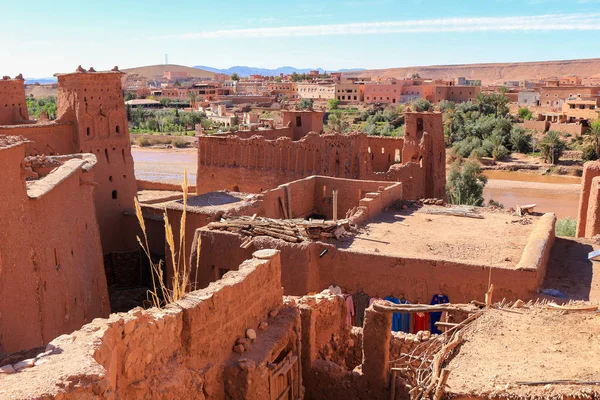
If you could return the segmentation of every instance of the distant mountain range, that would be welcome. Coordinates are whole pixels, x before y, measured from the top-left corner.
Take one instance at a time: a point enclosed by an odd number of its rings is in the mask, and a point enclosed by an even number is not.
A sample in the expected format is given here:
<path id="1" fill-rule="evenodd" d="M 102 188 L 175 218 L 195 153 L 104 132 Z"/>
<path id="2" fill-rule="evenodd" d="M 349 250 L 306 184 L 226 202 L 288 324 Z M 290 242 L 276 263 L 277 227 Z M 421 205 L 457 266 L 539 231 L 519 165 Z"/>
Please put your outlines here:
<path id="1" fill-rule="evenodd" d="M 231 74 L 236 73 L 241 77 L 248 77 L 253 74 L 268 76 L 275 76 L 282 73 L 286 75 L 295 72 L 299 74 L 307 73 L 311 70 L 317 70 L 321 73 L 330 72 L 352 72 L 364 70 L 364 68 L 341 69 L 334 71 L 327 71 L 321 68 L 297 68 L 290 66 L 284 66 L 273 69 L 244 66 L 235 66 L 225 69 L 220 69 L 207 66 L 200 66 L 193 66 L 195 68 L 216 73 L 231 75 Z"/>
<path id="2" fill-rule="evenodd" d="M 46 78 L 26 78 L 25 80 L 25 84 L 33 84 L 37 83 L 42 84 L 52 84 L 57 83 L 57 78 L 53 77 L 48 77 Z"/>

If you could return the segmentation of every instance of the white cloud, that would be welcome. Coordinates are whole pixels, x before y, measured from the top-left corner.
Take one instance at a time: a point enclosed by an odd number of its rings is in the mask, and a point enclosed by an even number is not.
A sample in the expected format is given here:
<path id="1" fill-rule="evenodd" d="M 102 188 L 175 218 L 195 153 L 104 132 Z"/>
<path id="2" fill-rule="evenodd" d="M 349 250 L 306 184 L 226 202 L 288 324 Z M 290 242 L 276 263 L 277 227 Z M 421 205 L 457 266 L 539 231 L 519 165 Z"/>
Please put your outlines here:
<path id="1" fill-rule="evenodd" d="M 467 17 L 412 20 L 313 25 L 219 30 L 196 32 L 154 37 L 149 39 L 202 39 L 225 38 L 263 38 L 286 37 L 357 35 L 384 34 L 388 33 L 455 32 L 491 32 L 496 31 L 503 32 L 526 31 L 593 31 L 600 30 L 600 13 L 576 13 L 572 14 L 549 14 L 533 16 L 495 17 Z"/>

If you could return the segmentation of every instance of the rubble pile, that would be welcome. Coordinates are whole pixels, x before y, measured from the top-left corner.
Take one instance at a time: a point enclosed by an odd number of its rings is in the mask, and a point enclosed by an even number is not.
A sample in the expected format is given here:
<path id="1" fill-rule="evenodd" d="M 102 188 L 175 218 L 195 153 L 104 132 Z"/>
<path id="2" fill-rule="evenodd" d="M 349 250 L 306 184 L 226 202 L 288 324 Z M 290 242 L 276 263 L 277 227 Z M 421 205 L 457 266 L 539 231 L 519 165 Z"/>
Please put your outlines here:
<path id="1" fill-rule="evenodd" d="M 344 219 L 336 221 L 330 220 L 315 220 L 293 219 L 283 220 L 251 216 L 224 217 L 218 222 L 211 222 L 207 227 L 211 230 L 217 230 L 228 231 L 242 234 L 250 237 L 261 236 L 269 236 L 294 243 L 305 241 L 332 238 L 339 239 L 348 232 L 353 232 L 357 229 L 348 219 Z"/>

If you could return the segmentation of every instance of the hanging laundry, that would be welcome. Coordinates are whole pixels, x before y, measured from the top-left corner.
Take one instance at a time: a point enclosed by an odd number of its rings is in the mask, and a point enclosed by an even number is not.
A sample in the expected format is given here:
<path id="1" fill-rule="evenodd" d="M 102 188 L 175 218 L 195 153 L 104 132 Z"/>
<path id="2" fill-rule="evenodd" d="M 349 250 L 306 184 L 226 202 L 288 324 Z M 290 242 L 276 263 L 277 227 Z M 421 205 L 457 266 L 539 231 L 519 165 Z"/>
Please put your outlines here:
<path id="1" fill-rule="evenodd" d="M 338 286 L 336 286 L 330 285 L 327 290 L 332 294 L 335 295 L 342 295 L 342 289 Z"/>
<path id="2" fill-rule="evenodd" d="M 375 301 L 379 300 L 383 300 L 384 299 L 373 297 L 372 297 L 369 302 L 369 306 L 371 306 Z"/>
<path id="3" fill-rule="evenodd" d="M 355 311 L 355 325 L 362 327 L 364 322 L 364 317 L 366 308 L 368 308 L 370 300 L 370 296 L 362 291 L 360 291 L 352 295 L 354 303 Z"/>
<path id="4" fill-rule="evenodd" d="M 401 315 L 400 313 L 393 313 L 392 316 L 392 331 L 400 331 L 400 327 Z M 395 304 L 400 304 L 400 300 L 392 296 L 388 296 L 383 298 L 385 300 Z"/>
<path id="5" fill-rule="evenodd" d="M 430 312 L 430 330 L 432 334 L 440 334 L 443 332 L 434 324 L 440 320 L 443 312 Z M 449 297 L 444 294 L 435 294 L 432 298 L 431 305 L 444 304 L 449 303 Z"/>
<path id="6" fill-rule="evenodd" d="M 413 322 L 413 333 L 416 333 L 420 331 L 424 331 L 429 330 L 429 317 L 428 313 L 424 312 L 420 312 L 418 313 L 414 313 L 412 318 Z"/>
<path id="7" fill-rule="evenodd" d="M 410 331 L 411 317 L 409 313 L 400 313 L 399 330 L 406 333 L 410 333 Z M 407 299 L 403 298 L 399 299 L 399 304 L 411 304 Z"/>
<path id="8" fill-rule="evenodd" d="M 352 296 L 348 294 L 344 294 L 344 298 L 346 303 L 347 312 L 346 317 L 346 321 L 347 325 L 353 325 L 353 323 L 355 315 L 355 309 L 354 305 L 353 298 Z"/>

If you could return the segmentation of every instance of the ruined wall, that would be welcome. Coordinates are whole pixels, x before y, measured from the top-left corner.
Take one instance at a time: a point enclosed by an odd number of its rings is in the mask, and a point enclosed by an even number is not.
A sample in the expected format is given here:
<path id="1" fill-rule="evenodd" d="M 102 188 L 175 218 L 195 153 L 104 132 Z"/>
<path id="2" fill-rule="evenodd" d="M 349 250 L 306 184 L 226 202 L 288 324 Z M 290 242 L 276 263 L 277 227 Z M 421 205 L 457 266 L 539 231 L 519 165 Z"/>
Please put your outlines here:
<path id="1" fill-rule="evenodd" d="M 263 400 L 268 392 L 268 367 L 283 350 L 298 351 L 297 341 L 300 333 L 300 322 L 297 311 L 283 308 L 280 284 L 279 257 L 275 251 L 258 252 L 254 258 L 243 263 L 238 271 L 230 273 L 204 290 L 188 294 L 180 301 L 161 310 L 155 309 L 145 310 L 135 309 L 125 314 L 112 314 L 108 320 L 97 320 L 70 335 L 64 335 L 51 342 L 48 353 L 39 357 L 45 361 L 27 372 L 37 383 L 35 388 L 22 384 L 22 374 L 0 375 L 0 383 L 6 396 L 21 398 L 29 396 L 49 398 L 76 399 L 88 396 L 102 399 L 115 398 L 143 398 L 250 399 Z M 247 328 L 256 329 L 257 337 L 242 355 L 232 351 L 237 339 L 244 338 Z M 297 379 L 292 393 L 299 397 L 299 383 Z M 269 325 L 261 330 L 259 324 L 267 321 Z"/>
<path id="2" fill-rule="evenodd" d="M 20 144 L 0 150 L 0 168 L 3 172 L 5 189 L 0 192 L 0 217 L 3 227 L 0 231 L 0 352 L 11 352 L 42 345 L 59 335 L 77 329 L 94 318 L 108 316 L 109 306 L 99 234 L 94 204 L 94 192 L 92 166 L 94 161 L 79 159 L 68 160 L 54 172 L 26 186 L 23 165 L 24 145 Z"/>
<path id="3" fill-rule="evenodd" d="M 205 135 L 198 135 L 198 165 L 197 192 L 202 193 L 225 189 L 256 193 L 312 175 L 320 175 L 352 179 L 390 181 L 402 182 L 406 198 L 413 199 L 425 197 L 445 198 L 445 149 L 441 113 L 407 113 L 406 138 L 374 138 L 361 134 L 331 134 L 321 135 L 310 133 L 298 141 L 293 141 L 288 138 L 269 140 L 255 136 L 247 139 L 231 136 L 217 138 Z M 395 161 L 402 159 L 402 164 Z"/>
<path id="4" fill-rule="evenodd" d="M 137 191 L 125 106 L 121 86 L 121 71 L 109 72 L 77 72 L 69 74 L 58 74 L 58 122 L 72 122 L 74 126 L 74 153 L 82 152 L 95 154 L 98 160 L 95 171 L 95 178 L 98 183 L 96 190 L 96 204 L 104 252 L 136 250 L 137 244 L 134 237 L 121 235 L 129 229 L 123 225 L 126 221 L 122 217 L 124 211 L 133 209 L 133 199 Z"/>
<path id="5" fill-rule="evenodd" d="M 323 126 L 324 112 L 311 110 L 307 111 L 303 111 L 295 110 L 297 111 L 283 110 L 281 114 L 283 122 L 283 126 L 289 126 L 293 131 L 292 140 L 299 140 L 310 132 L 323 133 Z"/>
<path id="6" fill-rule="evenodd" d="M 17 79 L 6 79 L 6 77 L 0 80 L 0 125 L 9 125 L 26 121 L 29 119 L 28 111 L 25 97 L 24 82 L 23 78 Z"/>
<path id="7" fill-rule="evenodd" d="M 65 123 L 45 122 L 47 123 L 28 124 L 5 126 L 0 126 L 0 135 L 12 135 L 21 136 L 28 139 L 30 142 L 26 144 L 26 155 L 65 155 L 74 153 L 73 140 L 73 125 L 70 123 Z"/>
<path id="8" fill-rule="evenodd" d="M 600 175 L 600 161 L 591 161 L 584 164 L 578 214 L 576 237 L 586 237 L 590 238 L 600 233 L 600 186 L 598 183 Z"/>
<path id="9" fill-rule="evenodd" d="M 404 143 L 404 139 L 402 138 L 382 137 L 374 136 L 367 136 L 368 151 L 372 164 L 372 168 L 374 172 L 387 172 L 391 165 L 402 162 L 402 151 Z"/>
<path id="10" fill-rule="evenodd" d="M 268 140 L 275 140 L 281 137 L 287 137 L 293 140 L 294 132 L 291 127 L 284 127 L 282 128 L 263 129 L 257 130 L 241 131 L 237 131 L 232 134 L 235 136 L 246 139 L 256 135 L 261 136 Z"/>
<path id="11" fill-rule="evenodd" d="M 443 126 L 442 113 L 438 112 L 427 112 L 423 113 L 409 112 L 405 112 L 405 127 L 404 146 L 402 150 L 402 157 L 403 163 L 411 162 L 417 162 L 424 170 L 424 176 L 425 190 L 424 197 L 446 199 L 446 193 L 445 185 L 446 181 L 445 148 L 445 140 Z"/>

